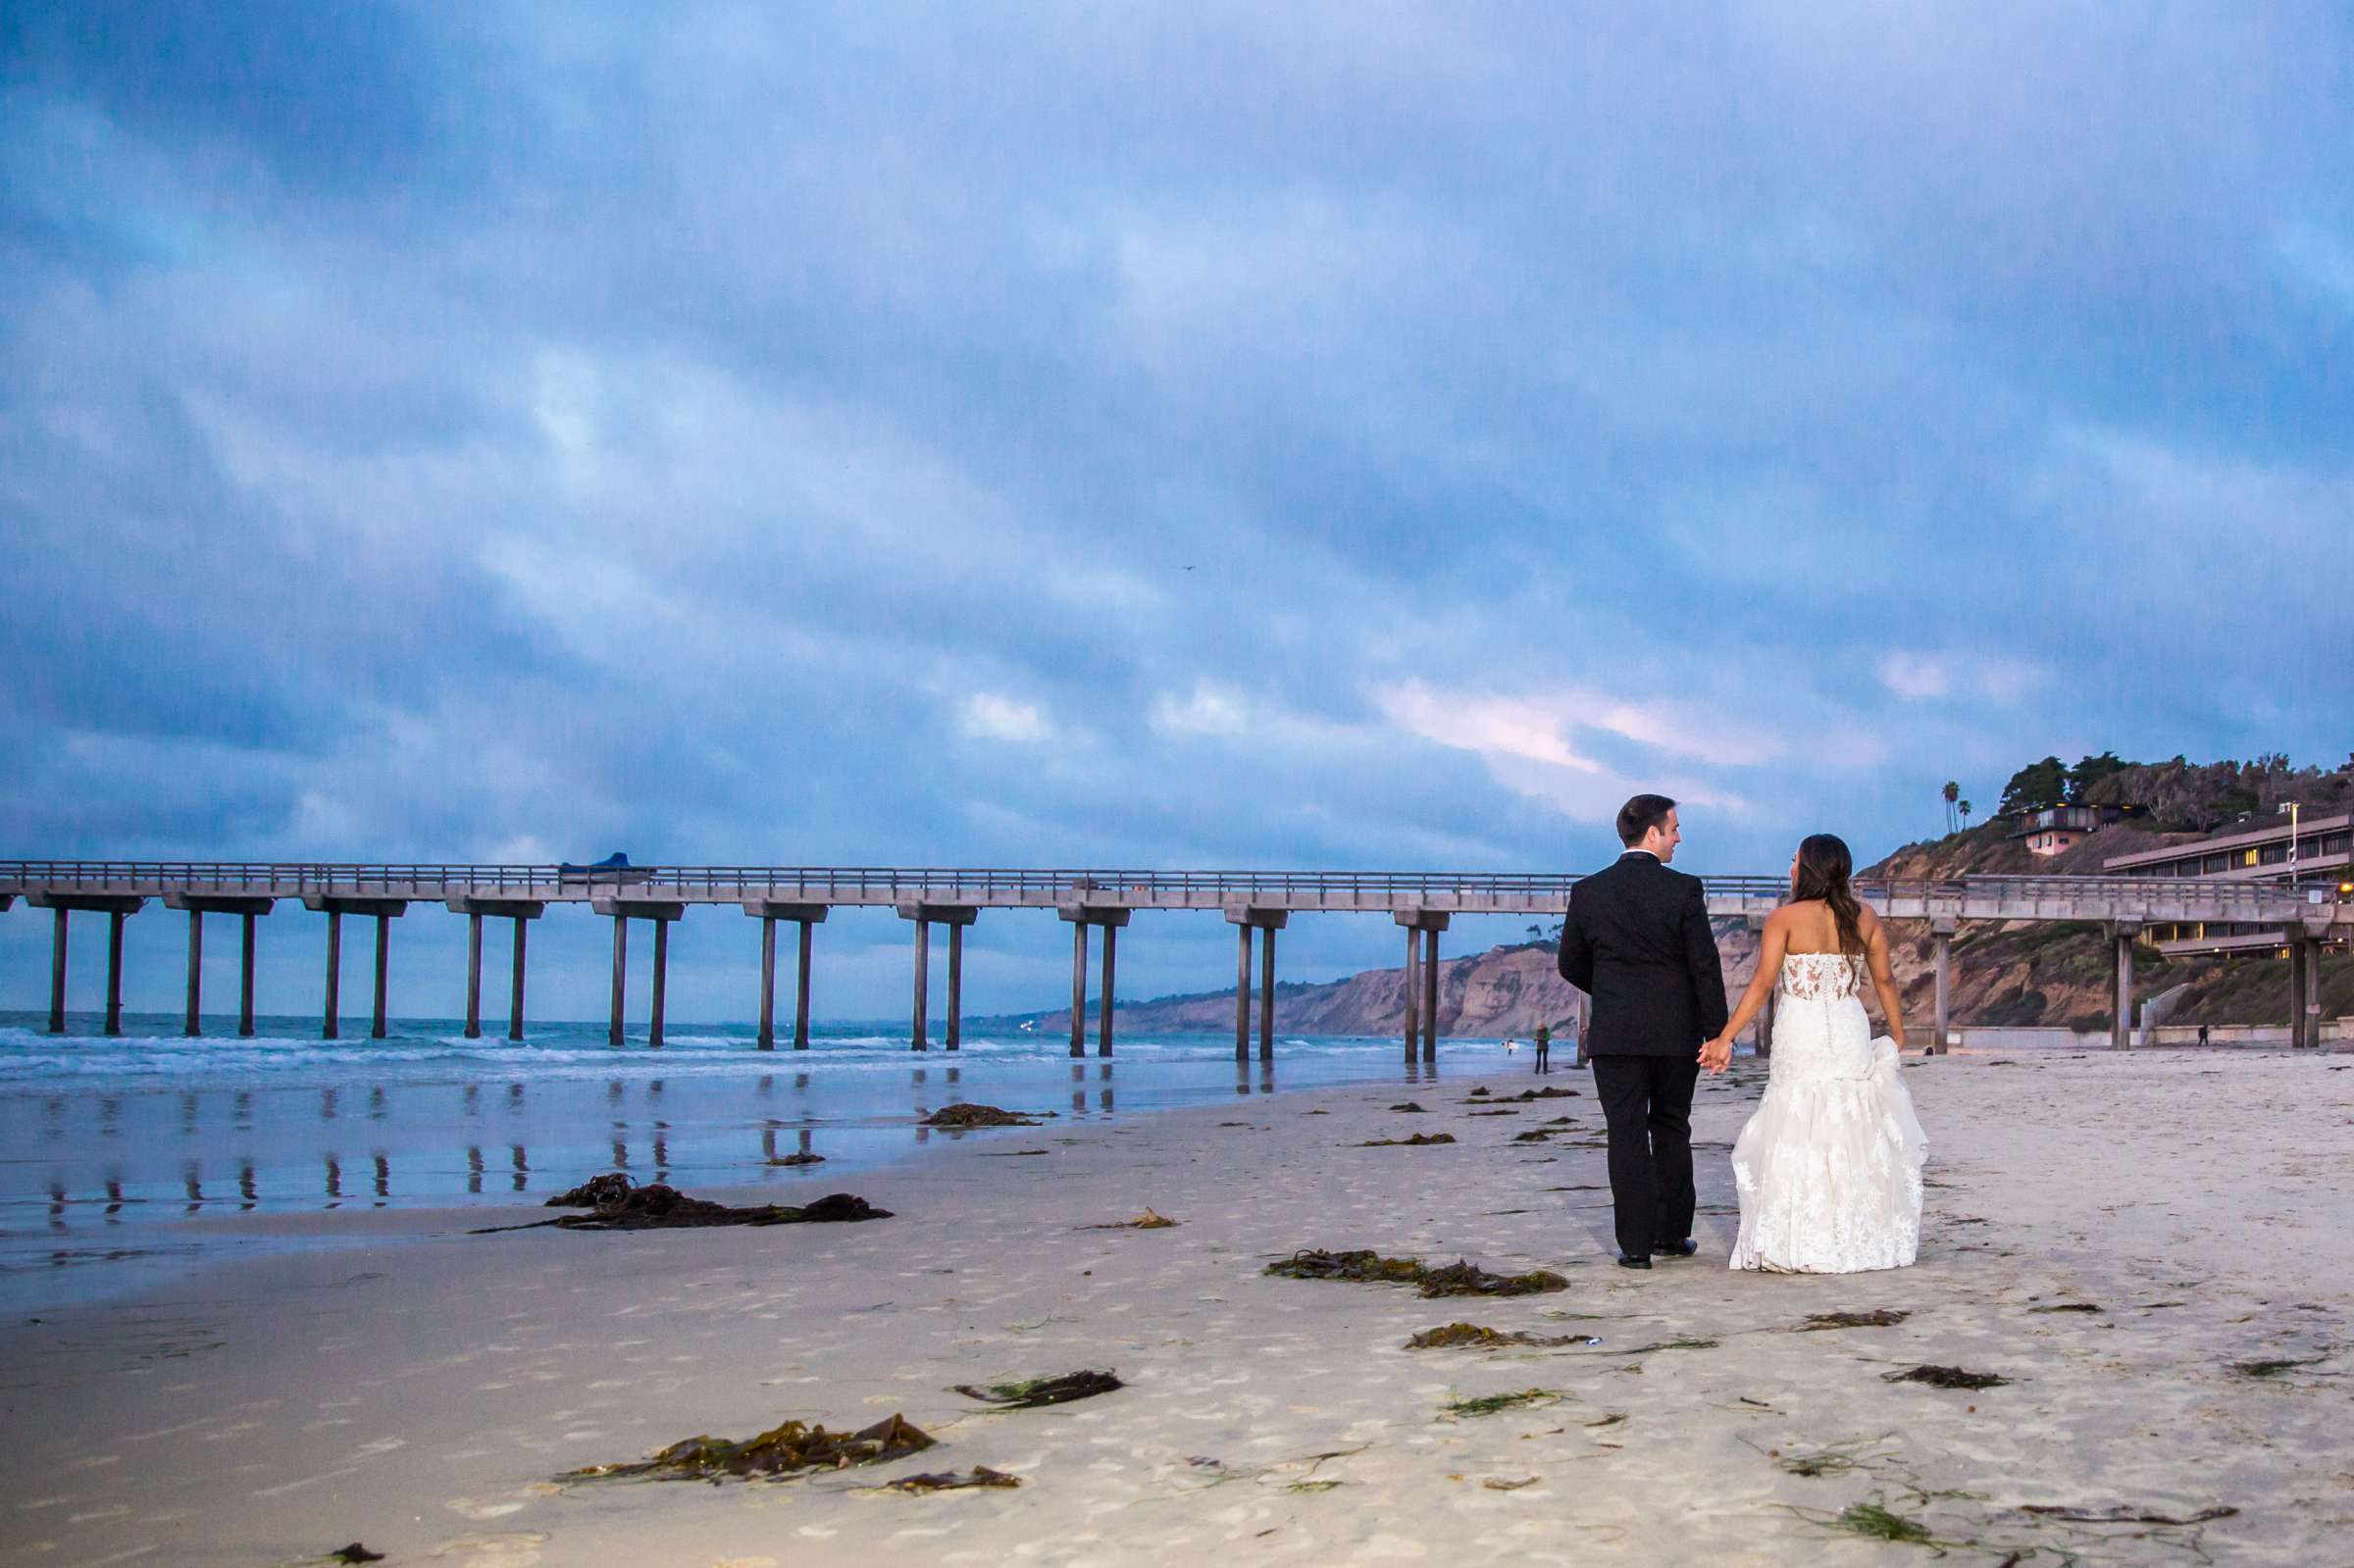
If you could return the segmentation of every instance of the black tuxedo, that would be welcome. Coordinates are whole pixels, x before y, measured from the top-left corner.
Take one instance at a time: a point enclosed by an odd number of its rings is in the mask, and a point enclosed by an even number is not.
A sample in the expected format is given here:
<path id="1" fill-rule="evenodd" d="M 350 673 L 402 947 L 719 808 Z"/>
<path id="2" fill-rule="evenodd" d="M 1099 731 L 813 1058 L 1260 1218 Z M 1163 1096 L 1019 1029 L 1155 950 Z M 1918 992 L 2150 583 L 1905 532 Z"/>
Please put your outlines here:
<path id="1" fill-rule="evenodd" d="M 1619 1251 L 1646 1258 L 1657 1244 L 1689 1237 L 1695 1205 L 1690 1146 L 1690 1111 L 1700 1044 L 1722 1030 L 1727 1020 L 1721 966 L 1699 879 L 1671 870 L 1650 854 L 1631 850 L 1613 865 L 1574 884 L 1557 962 L 1561 976 L 1593 998 L 1585 1044 L 1609 1126 L 1609 1161 Z"/>

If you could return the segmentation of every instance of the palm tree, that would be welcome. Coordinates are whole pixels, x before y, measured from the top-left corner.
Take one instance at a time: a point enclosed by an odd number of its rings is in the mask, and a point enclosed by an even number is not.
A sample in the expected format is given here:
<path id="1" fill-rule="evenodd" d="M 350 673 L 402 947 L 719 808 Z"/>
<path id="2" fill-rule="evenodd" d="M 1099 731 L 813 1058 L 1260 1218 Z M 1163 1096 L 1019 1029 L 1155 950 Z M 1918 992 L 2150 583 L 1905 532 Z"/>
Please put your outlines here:
<path id="1" fill-rule="evenodd" d="M 1967 831 L 1972 810 L 1971 803 L 1967 800 L 1960 800 L 1958 804 L 1958 810 L 1963 828 Z"/>
<path id="2" fill-rule="evenodd" d="M 1959 786 L 1957 782 L 1948 780 L 1942 787 L 1942 796 L 1947 808 L 1946 817 L 1948 835 L 1956 831 L 1956 804 L 1959 799 Z"/>

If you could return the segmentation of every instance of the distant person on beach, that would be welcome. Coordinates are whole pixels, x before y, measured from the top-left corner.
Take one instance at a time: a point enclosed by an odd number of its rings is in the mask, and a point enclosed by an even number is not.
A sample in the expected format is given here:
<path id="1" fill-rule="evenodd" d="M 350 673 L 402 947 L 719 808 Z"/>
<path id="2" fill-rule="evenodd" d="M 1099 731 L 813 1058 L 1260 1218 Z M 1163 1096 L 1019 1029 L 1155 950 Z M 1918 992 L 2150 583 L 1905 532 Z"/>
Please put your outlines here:
<path id="1" fill-rule="evenodd" d="M 2203 1022 L 2198 1026 L 2197 1042 L 2200 1046 L 2207 1046 L 2210 1042 L 2210 1027 L 2207 1023 Z"/>
<path id="2" fill-rule="evenodd" d="M 1762 934 L 1758 971 L 1736 1009 L 1701 1050 L 1700 1061 L 1713 1075 L 1727 1069 L 1734 1038 L 1775 995 L 1768 1087 L 1731 1151 L 1741 1218 L 1729 1267 L 1779 1272 L 1843 1273 L 1910 1266 L 1917 1255 L 1923 1200 L 1925 1138 L 1898 1070 L 1905 1035 L 1884 927 L 1850 887 L 1851 851 L 1837 836 L 1821 833 L 1803 839 L 1791 863 L 1791 899 L 1767 918 Z M 1874 1038 L 1861 994 L 1868 980 L 1877 992 L 1889 1033 Z"/>
<path id="3" fill-rule="evenodd" d="M 1551 1033 L 1549 1025 L 1541 1024 L 1536 1029 L 1533 1036 L 1535 1050 L 1534 1071 L 1538 1074 L 1549 1073 L 1549 1056 L 1551 1040 Z"/>
<path id="4" fill-rule="evenodd" d="M 1557 954 L 1560 975 L 1592 998 L 1584 1043 L 1608 1124 L 1609 1165 L 1619 1266 L 1648 1271 L 1654 1256 L 1686 1257 L 1698 1250 L 1690 1235 L 1696 1205 L 1690 1144 L 1690 1114 L 1701 1043 L 1725 1026 L 1722 968 L 1699 879 L 1668 869 L 1681 834 L 1675 801 L 1663 795 L 1638 794 L 1621 806 L 1615 825 L 1625 851 L 1614 864 L 1574 883 Z"/>

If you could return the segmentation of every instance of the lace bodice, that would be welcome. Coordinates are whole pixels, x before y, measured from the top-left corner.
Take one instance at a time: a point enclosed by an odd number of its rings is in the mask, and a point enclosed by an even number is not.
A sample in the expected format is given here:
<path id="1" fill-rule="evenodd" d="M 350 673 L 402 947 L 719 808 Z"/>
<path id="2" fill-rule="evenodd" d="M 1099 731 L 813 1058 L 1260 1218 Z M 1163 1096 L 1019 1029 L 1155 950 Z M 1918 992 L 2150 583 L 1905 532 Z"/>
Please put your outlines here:
<path id="1" fill-rule="evenodd" d="M 1867 969 L 1863 958 L 1840 952 L 1786 953 L 1779 978 L 1780 993 L 1803 1000 L 1836 999 L 1861 992 Z"/>

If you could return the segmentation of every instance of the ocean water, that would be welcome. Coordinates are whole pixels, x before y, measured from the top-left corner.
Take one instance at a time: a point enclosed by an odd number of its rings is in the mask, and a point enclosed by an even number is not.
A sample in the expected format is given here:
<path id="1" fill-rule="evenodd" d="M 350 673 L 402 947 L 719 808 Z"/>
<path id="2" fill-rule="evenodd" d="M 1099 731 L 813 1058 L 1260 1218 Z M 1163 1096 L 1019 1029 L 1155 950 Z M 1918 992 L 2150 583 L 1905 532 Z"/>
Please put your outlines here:
<path id="1" fill-rule="evenodd" d="M 345 1020 L 339 1041 L 320 1040 L 316 1018 L 258 1018 L 256 1038 L 236 1038 L 233 1017 L 207 1020 L 204 1037 L 183 1038 L 178 1016 L 126 1015 L 124 1037 L 104 1037 L 96 1015 L 71 1017 L 66 1037 L 48 1036 L 43 1013 L 0 1013 L 0 1310 L 18 1312 L 153 1288 L 216 1257 L 267 1247 L 334 1245 L 366 1226 L 285 1236 L 231 1217 L 466 1206 L 521 1211 L 597 1172 L 616 1169 L 689 1189 L 769 1188 L 768 1200 L 793 1202 L 854 1187 L 853 1175 L 957 1136 L 1035 1140 L 1064 1125 L 1347 1082 L 1429 1083 L 1434 1075 L 1510 1068 L 1497 1041 L 1443 1040 L 1437 1068 L 1407 1064 L 1399 1039 L 1278 1037 L 1272 1069 L 1234 1062 L 1232 1034 L 1118 1035 L 1114 1058 L 1070 1058 L 1067 1035 L 968 1029 L 960 1052 L 911 1052 L 904 1024 L 814 1026 L 810 1049 L 758 1051 L 754 1025 L 671 1025 L 658 1050 L 638 1032 L 616 1048 L 602 1024 L 533 1024 L 519 1044 L 496 1031 L 467 1041 L 457 1020 L 400 1020 L 384 1040 L 369 1039 L 367 1019 Z M 1045 1129 L 956 1136 L 916 1126 L 931 1111 L 962 1099 L 1055 1115 Z M 793 1153 L 820 1154 L 823 1164 L 778 1165 Z"/>

